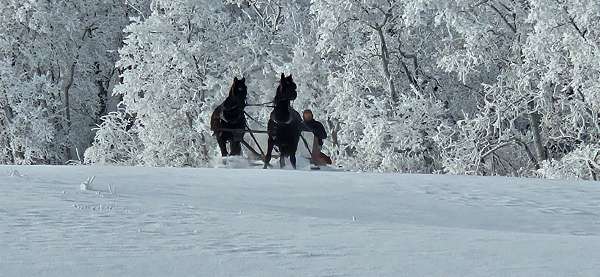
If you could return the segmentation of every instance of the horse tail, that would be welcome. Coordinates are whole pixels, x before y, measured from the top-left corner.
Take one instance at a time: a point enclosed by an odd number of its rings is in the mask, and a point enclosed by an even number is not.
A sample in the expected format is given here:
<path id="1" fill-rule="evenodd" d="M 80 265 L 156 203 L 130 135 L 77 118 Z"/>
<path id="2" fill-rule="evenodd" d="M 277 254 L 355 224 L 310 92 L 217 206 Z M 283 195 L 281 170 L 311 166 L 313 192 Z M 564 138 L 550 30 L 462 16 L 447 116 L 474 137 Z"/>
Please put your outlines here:
<path id="1" fill-rule="evenodd" d="M 217 130 L 221 128 L 221 115 L 223 108 L 220 104 L 213 112 L 211 116 L 210 123 L 210 128 L 212 132 L 213 130 L 213 134 L 217 132 Z"/>

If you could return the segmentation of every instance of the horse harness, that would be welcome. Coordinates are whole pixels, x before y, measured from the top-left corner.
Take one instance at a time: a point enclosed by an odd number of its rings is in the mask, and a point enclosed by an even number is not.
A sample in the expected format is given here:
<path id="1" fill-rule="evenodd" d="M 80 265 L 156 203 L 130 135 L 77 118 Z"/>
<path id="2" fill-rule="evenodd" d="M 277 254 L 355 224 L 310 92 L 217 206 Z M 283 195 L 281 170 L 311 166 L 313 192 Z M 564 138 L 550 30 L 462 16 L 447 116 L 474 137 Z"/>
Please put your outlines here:
<path id="1" fill-rule="evenodd" d="M 219 117 L 220 119 L 226 123 L 230 124 L 234 124 L 239 123 L 244 120 L 244 107 L 239 105 L 239 104 L 233 106 L 227 109 L 223 103 L 221 106 L 221 111 Z M 232 113 L 228 113 L 231 115 L 235 115 L 237 117 L 233 118 L 229 118 L 229 120 L 225 115 L 226 112 L 230 112 Z M 240 111 L 238 112 L 233 112 L 231 111 Z"/>

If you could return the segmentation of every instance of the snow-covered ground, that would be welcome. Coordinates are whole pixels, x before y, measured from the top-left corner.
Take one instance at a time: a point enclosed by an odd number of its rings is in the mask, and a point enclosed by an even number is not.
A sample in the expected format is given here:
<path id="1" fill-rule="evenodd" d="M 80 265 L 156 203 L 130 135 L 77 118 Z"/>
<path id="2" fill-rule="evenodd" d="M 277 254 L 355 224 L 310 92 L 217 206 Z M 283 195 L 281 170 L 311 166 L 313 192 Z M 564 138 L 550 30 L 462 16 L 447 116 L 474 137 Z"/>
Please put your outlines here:
<path id="1" fill-rule="evenodd" d="M 338 172 L 242 169 L 184 169 L 89 167 L 0 167 L 0 276 L 330 276 L 600 276 L 600 185 L 596 183 L 579 183 L 524 179 L 411 175 L 393 175 Z M 94 180 L 87 191 L 81 189 L 81 183 L 94 175 Z"/>

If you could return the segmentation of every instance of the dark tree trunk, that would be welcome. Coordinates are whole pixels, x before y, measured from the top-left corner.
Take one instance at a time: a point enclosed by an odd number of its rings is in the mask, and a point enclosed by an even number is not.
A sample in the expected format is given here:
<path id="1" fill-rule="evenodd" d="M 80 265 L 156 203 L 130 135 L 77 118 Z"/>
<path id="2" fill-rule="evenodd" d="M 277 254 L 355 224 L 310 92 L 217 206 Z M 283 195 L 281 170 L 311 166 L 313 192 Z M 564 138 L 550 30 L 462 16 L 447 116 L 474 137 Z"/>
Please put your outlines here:
<path id="1" fill-rule="evenodd" d="M 71 126 L 71 120 L 70 101 L 70 97 L 69 93 L 72 86 L 74 82 L 74 78 L 76 63 L 74 62 L 70 65 L 70 70 L 67 74 L 63 89 L 64 99 L 64 108 L 66 123 L 66 128 L 65 133 L 66 137 L 65 154 L 65 160 L 68 161 L 72 159 L 71 146 L 70 134 Z"/>

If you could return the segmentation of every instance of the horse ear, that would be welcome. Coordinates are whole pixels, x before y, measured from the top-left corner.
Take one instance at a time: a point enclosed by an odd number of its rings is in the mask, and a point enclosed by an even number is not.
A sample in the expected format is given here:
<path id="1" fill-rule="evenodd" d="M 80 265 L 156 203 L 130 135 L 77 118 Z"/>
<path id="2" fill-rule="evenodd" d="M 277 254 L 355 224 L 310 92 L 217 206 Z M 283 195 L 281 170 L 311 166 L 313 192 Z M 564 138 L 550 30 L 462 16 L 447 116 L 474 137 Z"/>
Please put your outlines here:
<path id="1" fill-rule="evenodd" d="M 289 80 L 293 80 L 292 74 L 291 73 L 288 77 Z"/>
<path id="2" fill-rule="evenodd" d="M 285 78 L 285 76 L 283 72 L 281 75 L 281 80 L 284 80 Z"/>
<path id="3" fill-rule="evenodd" d="M 244 76 L 240 81 L 243 83 L 245 83 L 245 79 L 246 80 Z"/>

